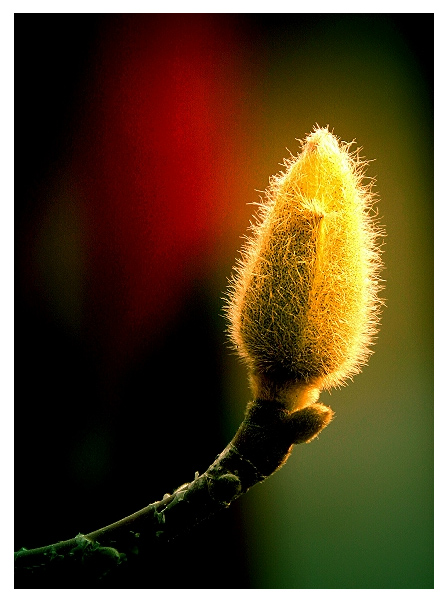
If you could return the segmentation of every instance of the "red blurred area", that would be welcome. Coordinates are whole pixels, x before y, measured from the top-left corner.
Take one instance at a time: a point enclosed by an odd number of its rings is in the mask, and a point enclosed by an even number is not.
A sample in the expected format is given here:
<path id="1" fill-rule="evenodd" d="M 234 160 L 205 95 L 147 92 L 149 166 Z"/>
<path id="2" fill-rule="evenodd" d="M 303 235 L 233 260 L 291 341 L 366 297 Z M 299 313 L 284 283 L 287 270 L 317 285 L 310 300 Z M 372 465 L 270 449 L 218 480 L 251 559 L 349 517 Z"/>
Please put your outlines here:
<path id="1" fill-rule="evenodd" d="M 232 226 L 234 213 L 241 215 L 241 201 L 238 197 L 238 174 L 234 173 L 251 128 L 242 128 L 249 118 L 244 92 L 250 84 L 244 57 L 244 43 L 231 17 L 208 15 L 139 15 L 111 18 L 101 37 L 93 64 L 85 132 L 81 133 L 75 164 L 80 175 L 85 203 L 85 227 L 87 238 L 87 303 L 88 320 L 104 350 L 122 360 L 133 351 L 140 341 L 169 320 L 181 303 L 185 289 L 201 275 L 219 249 Z"/>

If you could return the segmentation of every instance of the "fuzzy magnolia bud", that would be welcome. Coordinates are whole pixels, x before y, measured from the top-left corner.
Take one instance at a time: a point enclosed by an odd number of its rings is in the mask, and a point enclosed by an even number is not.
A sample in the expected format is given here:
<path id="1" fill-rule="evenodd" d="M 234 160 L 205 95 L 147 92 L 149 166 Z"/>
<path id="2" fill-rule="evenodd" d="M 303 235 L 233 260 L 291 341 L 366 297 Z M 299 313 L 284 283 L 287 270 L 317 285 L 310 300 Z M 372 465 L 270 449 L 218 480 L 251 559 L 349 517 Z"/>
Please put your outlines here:
<path id="1" fill-rule="evenodd" d="M 300 155 L 285 161 L 286 171 L 272 178 L 256 222 L 252 227 L 253 236 L 249 238 L 236 267 L 228 294 L 226 308 L 231 338 L 238 352 L 248 365 L 255 397 L 282 400 L 291 408 L 299 408 L 316 402 L 321 390 L 344 384 L 347 379 L 358 373 L 371 354 L 370 347 L 377 331 L 380 301 L 377 294 L 380 289 L 379 273 L 381 264 L 377 238 L 382 234 L 371 214 L 374 197 L 370 185 L 363 184 L 365 162 L 360 161 L 358 153 L 349 153 L 350 144 L 343 144 L 326 128 L 317 128 L 303 141 Z"/>

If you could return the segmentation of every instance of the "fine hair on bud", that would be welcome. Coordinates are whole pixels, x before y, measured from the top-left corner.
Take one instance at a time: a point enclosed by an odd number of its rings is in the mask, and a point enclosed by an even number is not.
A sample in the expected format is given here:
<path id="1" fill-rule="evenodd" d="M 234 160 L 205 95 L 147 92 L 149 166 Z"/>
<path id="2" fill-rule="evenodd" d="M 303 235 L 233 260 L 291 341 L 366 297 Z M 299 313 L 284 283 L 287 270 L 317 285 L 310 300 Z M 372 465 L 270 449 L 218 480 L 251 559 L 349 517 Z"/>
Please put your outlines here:
<path id="1" fill-rule="evenodd" d="M 285 170 L 272 178 L 234 272 L 227 295 L 225 309 L 229 324 L 229 334 L 236 351 L 247 363 L 253 385 L 270 384 L 270 392 L 295 385 L 320 391 L 344 384 L 347 379 L 358 373 L 368 360 L 378 327 L 381 301 L 377 295 L 382 288 L 379 276 L 382 265 L 378 240 L 383 234 L 373 210 L 376 195 L 372 191 L 372 180 L 365 182 L 364 170 L 368 162 L 360 160 L 359 151 L 350 152 L 351 143 L 343 143 L 326 128 L 317 128 L 301 142 L 301 153 L 285 161 Z"/>

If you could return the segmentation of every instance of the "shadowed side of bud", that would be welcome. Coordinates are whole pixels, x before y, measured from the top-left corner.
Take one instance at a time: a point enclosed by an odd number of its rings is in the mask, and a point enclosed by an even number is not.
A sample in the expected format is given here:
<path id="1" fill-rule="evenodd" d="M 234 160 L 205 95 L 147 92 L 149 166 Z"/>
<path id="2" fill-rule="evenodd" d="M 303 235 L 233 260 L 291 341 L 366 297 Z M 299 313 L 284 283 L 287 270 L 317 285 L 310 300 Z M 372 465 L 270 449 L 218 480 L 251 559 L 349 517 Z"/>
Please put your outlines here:
<path id="1" fill-rule="evenodd" d="M 302 401 L 288 405 L 295 407 L 316 403 L 320 390 L 341 385 L 366 363 L 371 353 L 369 348 L 377 331 L 380 301 L 378 297 L 381 262 L 377 239 L 382 234 L 371 212 L 374 196 L 369 185 L 363 185 L 365 162 L 360 161 L 358 154 L 349 152 L 350 144 L 343 144 L 326 128 L 317 128 L 302 143 L 301 154 L 286 161 L 284 172 L 272 178 L 259 212 L 257 221 L 238 262 L 228 295 L 226 308 L 231 339 L 240 356 L 247 362 L 255 395 L 260 397 Z"/>

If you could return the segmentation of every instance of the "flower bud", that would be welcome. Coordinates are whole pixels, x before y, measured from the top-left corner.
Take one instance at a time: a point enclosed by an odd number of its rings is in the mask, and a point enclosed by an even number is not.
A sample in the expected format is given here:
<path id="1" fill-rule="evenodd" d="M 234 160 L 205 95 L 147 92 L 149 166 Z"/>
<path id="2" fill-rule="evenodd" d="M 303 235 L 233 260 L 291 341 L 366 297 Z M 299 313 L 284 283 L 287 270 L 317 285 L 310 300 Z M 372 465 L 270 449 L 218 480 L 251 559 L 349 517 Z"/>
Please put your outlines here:
<path id="1" fill-rule="evenodd" d="M 272 178 L 254 225 L 235 269 L 227 297 L 226 309 L 231 339 L 238 353 L 247 363 L 255 396 L 259 398 L 281 400 L 296 409 L 316 402 L 321 390 L 344 384 L 346 380 L 359 372 L 371 354 L 370 346 L 378 329 L 380 301 L 377 294 L 381 288 L 379 274 L 382 265 L 377 240 L 382 233 L 372 212 L 374 197 L 370 184 L 363 184 L 365 162 L 360 160 L 358 152 L 350 153 L 350 144 L 341 143 L 328 129 L 317 127 L 303 142 L 300 154 L 285 161 L 285 171 Z"/>

